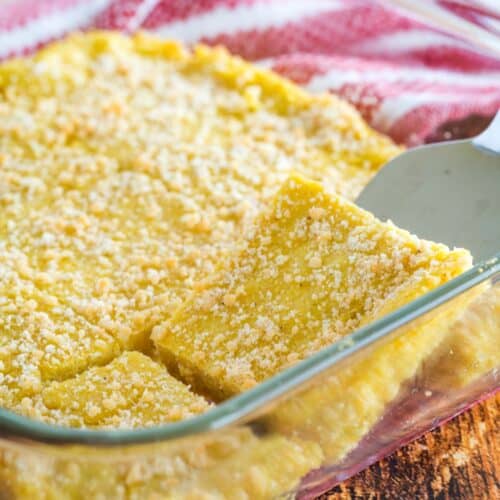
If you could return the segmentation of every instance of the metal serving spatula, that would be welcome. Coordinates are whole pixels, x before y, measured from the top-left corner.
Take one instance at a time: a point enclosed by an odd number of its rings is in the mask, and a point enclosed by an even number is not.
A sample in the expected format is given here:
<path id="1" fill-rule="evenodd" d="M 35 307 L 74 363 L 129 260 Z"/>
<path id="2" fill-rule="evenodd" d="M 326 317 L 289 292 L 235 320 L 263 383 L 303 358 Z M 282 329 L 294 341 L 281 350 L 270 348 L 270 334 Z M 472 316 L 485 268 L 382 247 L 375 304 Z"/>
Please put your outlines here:
<path id="1" fill-rule="evenodd" d="M 487 129 L 473 140 L 462 140 L 423 146 L 412 149 L 400 155 L 385 165 L 356 200 L 356 204 L 372 212 L 382 220 L 390 219 L 397 225 L 423 238 L 444 243 L 451 247 L 463 247 L 469 249 L 477 262 L 489 258 L 500 251 L 500 110 Z"/>

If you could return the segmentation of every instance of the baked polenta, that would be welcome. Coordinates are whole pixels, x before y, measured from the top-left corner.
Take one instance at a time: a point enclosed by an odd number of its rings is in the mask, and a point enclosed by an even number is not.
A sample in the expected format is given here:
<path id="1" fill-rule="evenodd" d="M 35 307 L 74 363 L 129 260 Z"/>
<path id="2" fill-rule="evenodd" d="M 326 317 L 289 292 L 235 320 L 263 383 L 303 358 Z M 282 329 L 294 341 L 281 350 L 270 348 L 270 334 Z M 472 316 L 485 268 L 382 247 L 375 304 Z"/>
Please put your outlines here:
<path id="1" fill-rule="evenodd" d="M 235 58 L 222 49 L 200 46 L 191 51 L 179 44 L 143 34 L 127 37 L 114 33 L 98 32 L 76 35 L 42 50 L 33 57 L 11 60 L 0 65 L 0 282 L 1 374 L 5 381 L 0 396 L 1 405 L 26 413 L 32 398 L 49 382 L 70 379 L 86 369 L 108 363 L 125 349 L 151 353 L 150 331 L 154 326 L 166 320 L 190 293 L 236 246 L 258 212 L 263 209 L 292 169 L 324 182 L 328 190 L 352 198 L 379 168 L 399 151 L 389 140 L 370 129 L 351 106 L 330 95 L 311 95 L 276 75 Z"/>
<path id="2" fill-rule="evenodd" d="M 106 366 L 90 368 L 76 377 L 60 382 L 53 382 L 42 390 L 43 406 L 49 410 L 46 419 L 51 418 L 53 423 L 64 424 L 74 427 L 104 427 L 111 428 L 126 427 L 131 428 L 149 426 L 181 420 L 206 411 L 210 406 L 203 398 L 191 392 L 188 387 L 168 374 L 165 368 L 148 357 L 138 352 L 129 351 L 122 354 Z"/>
<path id="3" fill-rule="evenodd" d="M 244 248 L 233 257 L 227 267 L 200 283 L 199 288 L 167 322 L 155 328 L 153 337 L 168 367 L 182 378 L 218 400 L 240 393 L 326 346 L 341 339 L 359 327 L 399 307 L 456 276 L 471 266 L 471 255 L 465 250 L 449 250 L 446 246 L 421 240 L 389 223 L 380 222 L 372 215 L 340 197 L 326 193 L 320 184 L 293 175 L 278 193 L 269 213 L 261 218 Z"/>
<path id="4" fill-rule="evenodd" d="M 224 49 L 199 46 L 192 49 L 145 34 L 126 37 L 109 31 L 74 35 L 29 57 L 0 64 L 0 406 L 52 424 L 91 429 L 138 428 L 173 422 L 201 414 L 217 402 L 240 393 L 461 273 L 470 266 L 470 254 L 418 239 L 350 203 L 382 165 L 401 151 L 390 140 L 370 129 L 351 106 L 331 95 L 312 95 L 271 72 L 229 55 Z M 403 336 L 379 345 L 365 358 L 358 358 L 302 393 L 276 406 L 253 426 L 225 426 L 223 432 L 203 432 L 147 445 L 147 450 L 131 447 L 102 450 L 86 446 L 58 449 L 50 458 L 44 447 L 0 449 L 0 496 L 20 498 L 78 498 L 82 495 L 118 498 L 269 498 L 295 489 L 304 475 L 325 463 L 337 464 L 377 422 L 404 384 L 439 345 L 446 330 L 442 316 L 413 325 Z M 480 319 L 482 312 L 498 305 L 480 302 L 476 307 L 477 326 L 497 327 Z M 464 352 L 469 361 L 478 342 L 471 341 Z M 485 353 L 481 369 L 490 369 L 494 359 Z M 468 332 L 457 323 L 460 340 Z"/>

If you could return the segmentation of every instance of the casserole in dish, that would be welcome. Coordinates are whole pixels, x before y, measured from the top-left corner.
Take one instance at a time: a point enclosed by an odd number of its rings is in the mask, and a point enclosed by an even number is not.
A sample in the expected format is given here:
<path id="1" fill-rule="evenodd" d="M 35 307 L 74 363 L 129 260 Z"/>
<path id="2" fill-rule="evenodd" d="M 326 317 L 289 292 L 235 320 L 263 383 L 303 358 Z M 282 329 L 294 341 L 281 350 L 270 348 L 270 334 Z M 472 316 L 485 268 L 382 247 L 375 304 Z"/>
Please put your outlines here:
<path id="1" fill-rule="evenodd" d="M 351 106 L 331 96 L 313 96 L 270 72 L 256 68 L 218 49 L 199 47 L 192 53 L 178 44 L 141 34 L 130 38 L 107 32 L 75 36 L 30 58 L 10 61 L 0 67 L 0 239 L 1 403 L 0 475 L 4 495 L 22 498 L 75 498 L 92 495 L 131 498 L 267 498 L 293 491 L 307 493 L 350 474 L 495 389 L 499 334 L 498 257 L 471 269 L 469 254 L 422 241 L 374 218 L 349 203 L 377 170 L 400 150 L 391 141 L 370 129 Z M 271 268 L 243 257 L 250 247 L 263 262 L 273 257 Z M 212 363 L 223 355 L 226 371 Z M 234 331 L 242 330 L 243 343 L 235 342 Z M 251 318 L 250 332 L 238 320 Z M 270 307 L 277 313 L 271 319 L 262 312 Z M 249 299 L 238 311 L 241 294 Z M 245 349 L 251 339 L 251 363 Z M 252 334 L 265 341 L 252 343 Z"/>

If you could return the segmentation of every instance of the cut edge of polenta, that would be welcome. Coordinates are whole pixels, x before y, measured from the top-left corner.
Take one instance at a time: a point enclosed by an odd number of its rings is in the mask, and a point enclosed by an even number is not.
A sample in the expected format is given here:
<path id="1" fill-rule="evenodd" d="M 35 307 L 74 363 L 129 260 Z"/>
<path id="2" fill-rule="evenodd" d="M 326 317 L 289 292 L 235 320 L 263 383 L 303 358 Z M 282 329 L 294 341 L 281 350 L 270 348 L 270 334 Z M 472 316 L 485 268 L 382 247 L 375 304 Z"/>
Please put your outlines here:
<path id="1" fill-rule="evenodd" d="M 154 328 L 152 337 L 163 360 L 171 372 L 217 401 L 244 391 L 360 327 L 394 310 L 458 275 L 471 266 L 472 260 L 469 253 L 462 249 L 450 250 L 444 245 L 422 240 L 404 230 L 378 220 L 374 216 L 344 199 L 326 193 L 321 185 L 293 174 L 277 194 L 271 209 L 259 219 L 244 249 L 236 253 L 227 265 L 201 284 L 196 292 L 178 308 L 170 320 Z M 297 313 L 295 323 L 288 321 L 294 307 Z M 333 307 L 327 313 L 325 303 Z M 245 318 L 246 326 L 237 318 Z"/>
<path id="2" fill-rule="evenodd" d="M 104 366 L 90 368 L 73 378 L 60 382 L 53 382 L 45 387 L 41 394 L 43 404 L 42 409 L 45 419 L 64 425 L 75 427 L 135 428 L 172 422 L 191 417 L 209 409 L 211 405 L 204 399 L 190 390 L 188 386 L 171 376 L 163 366 L 138 351 L 126 351 Z"/>

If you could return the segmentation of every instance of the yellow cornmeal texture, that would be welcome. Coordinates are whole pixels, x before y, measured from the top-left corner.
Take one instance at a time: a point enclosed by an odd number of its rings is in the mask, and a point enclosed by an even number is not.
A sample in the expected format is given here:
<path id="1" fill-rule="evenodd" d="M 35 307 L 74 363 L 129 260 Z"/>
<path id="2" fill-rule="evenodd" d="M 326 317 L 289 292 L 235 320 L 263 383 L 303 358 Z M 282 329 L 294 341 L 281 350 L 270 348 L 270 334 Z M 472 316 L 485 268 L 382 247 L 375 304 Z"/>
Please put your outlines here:
<path id="1" fill-rule="evenodd" d="M 289 440 L 283 437 L 275 436 L 267 438 L 263 438 L 252 444 L 248 444 L 236 454 L 222 462 L 213 470 L 208 469 L 196 471 L 182 484 L 165 496 L 170 500 L 203 500 L 246 499 L 265 500 L 276 497 L 298 486 L 298 480 L 307 473 L 321 465 L 323 456 L 320 447 L 316 443 Z"/>
<path id="2" fill-rule="evenodd" d="M 274 497 L 297 486 L 302 476 L 321 465 L 322 457 L 318 444 L 269 435 L 261 438 L 254 435 L 246 428 L 232 428 L 223 433 L 200 435 L 172 442 L 155 443 L 124 449 L 90 449 L 86 447 L 75 447 L 52 454 L 46 449 L 33 447 L 0 451 L 0 495 L 6 498 L 53 499 L 72 499 L 86 497 L 136 500 L 147 498 L 199 499 L 240 498 L 265 499 Z"/>
<path id="3" fill-rule="evenodd" d="M 397 397 L 407 395 L 404 383 L 421 373 L 422 365 L 435 351 L 446 335 L 447 329 L 456 318 L 459 310 L 472 300 L 471 296 L 466 294 L 459 302 L 445 307 L 406 327 L 399 330 L 395 339 L 380 343 L 373 348 L 337 368 L 316 381 L 313 386 L 286 402 L 268 417 L 267 422 L 270 427 L 286 434 L 290 433 L 308 438 L 319 444 L 329 462 L 338 463 L 345 458 L 347 454 L 355 448 L 392 405 L 397 405 Z"/>
<path id="4" fill-rule="evenodd" d="M 377 318 L 461 273 L 471 265 L 471 255 L 465 250 L 450 251 L 446 246 L 421 240 L 389 223 L 382 223 L 366 212 L 340 197 L 328 195 L 319 184 L 293 176 L 278 193 L 271 211 L 261 219 L 246 246 L 233 257 L 228 267 L 199 285 L 201 290 L 194 293 L 169 321 L 154 329 L 153 337 L 169 369 L 197 388 L 220 400 L 249 388 Z"/>
<path id="5" fill-rule="evenodd" d="M 192 436 L 178 440 L 152 443 L 142 446 L 99 448 L 84 446 L 70 446 L 55 449 L 41 445 L 25 447 L 12 445 L 9 449 L 0 449 L 0 498 L 53 499 L 98 498 L 128 499 L 141 498 L 152 498 L 153 493 L 166 493 L 191 476 L 194 470 L 211 468 L 216 469 L 218 463 L 241 453 L 250 445 L 253 450 L 257 439 L 248 428 L 233 428 L 221 433 Z"/>
<path id="6" fill-rule="evenodd" d="M 82 371 L 89 365 L 106 363 L 120 353 L 120 345 L 114 338 L 101 328 L 90 323 L 83 317 L 54 297 L 43 292 L 32 282 L 26 280 L 0 262 L 0 400 L 1 404 L 26 414 L 30 412 L 33 402 L 30 398 L 38 394 L 46 381 L 63 379 L 70 375 Z"/>
<path id="7" fill-rule="evenodd" d="M 158 455 L 154 453 L 154 446 L 134 456 L 130 449 L 116 453 L 112 450 L 98 452 L 88 448 L 54 448 L 32 446 L 17 453 L 13 443 L 0 446 L 0 497 L 25 499 L 69 499 L 82 498 L 82 490 L 86 497 L 127 498 L 127 488 L 147 487 L 150 482 L 166 489 L 174 486 L 186 474 L 222 458 L 242 445 L 255 439 L 248 430 L 229 433 L 215 442 L 202 438 L 188 446 L 184 443 L 157 449 Z M 137 428 L 174 422 L 202 413 L 211 407 L 202 397 L 191 392 L 187 386 L 169 375 L 164 367 L 143 354 L 129 351 L 123 353 L 105 366 L 90 368 L 74 378 L 48 384 L 41 393 L 24 400 L 20 411 L 26 415 L 50 423 L 74 427 L 97 428 Z"/>
<path id="8" fill-rule="evenodd" d="M 429 384 L 437 384 L 437 389 L 453 387 L 464 387 L 496 369 L 500 366 L 500 285 L 496 284 L 484 290 L 462 313 L 460 318 L 450 326 L 445 338 L 430 360 L 428 370 L 435 382 L 431 379 Z"/>
<path id="9" fill-rule="evenodd" d="M 238 238 L 293 168 L 313 178 L 322 178 L 328 190 L 353 197 L 381 165 L 400 151 L 390 141 L 371 130 L 352 107 L 330 95 L 310 95 L 284 79 L 228 55 L 224 50 L 198 46 L 192 53 L 176 43 L 141 34 L 130 38 L 107 32 L 73 36 L 30 57 L 0 64 L 0 283 L 3 302 L 5 289 L 34 288 L 40 296 L 33 318 L 31 298 L 9 297 L 8 313 L 2 312 L 2 335 L 9 339 L 20 335 L 10 318 L 23 318 L 23 331 L 34 331 L 42 318 L 54 340 L 48 344 L 29 335 L 36 355 L 19 354 L 23 344 L 10 344 L 2 360 L 15 352 L 16 366 L 0 363 L 0 374 L 7 377 L 23 372 L 43 381 L 73 377 L 87 366 L 104 364 L 124 349 L 148 351 L 150 327 L 165 319 L 236 244 Z M 40 362 L 48 358 L 60 361 L 45 371 Z M 9 397 L 2 394 L 0 404 L 13 408 Z M 78 353 L 78 363 L 68 359 L 67 350 Z M 42 388 L 33 381 L 34 393 Z"/>
<path id="10" fill-rule="evenodd" d="M 210 406 L 203 398 L 191 392 L 187 386 L 169 375 L 164 367 L 140 352 L 125 352 L 106 366 L 91 368 L 74 378 L 61 382 L 53 382 L 42 391 L 43 409 L 49 409 L 48 415 L 42 415 L 45 420 L 74 427 L 82 427 L 135 428 L 176 421 L 195 415 L 207 410 Z"/>

